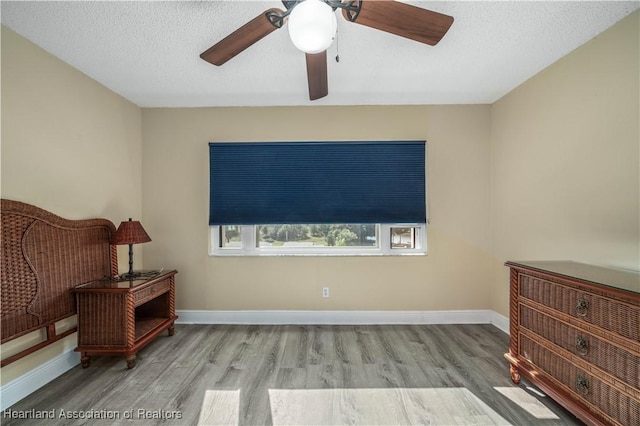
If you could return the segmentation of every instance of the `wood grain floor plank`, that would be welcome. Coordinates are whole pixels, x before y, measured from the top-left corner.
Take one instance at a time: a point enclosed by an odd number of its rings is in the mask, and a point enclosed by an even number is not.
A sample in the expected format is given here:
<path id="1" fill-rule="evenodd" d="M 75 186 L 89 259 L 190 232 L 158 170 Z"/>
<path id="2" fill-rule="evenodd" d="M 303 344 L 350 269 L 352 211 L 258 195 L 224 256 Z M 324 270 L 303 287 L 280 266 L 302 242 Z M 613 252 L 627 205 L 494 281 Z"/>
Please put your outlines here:
<path id="1" fill-rule="evenodd" d="M 152 425 L 156 424 L 185 425 L 205 424 L 278 425 L 293 419 L 305 419 L 316 424 L 431 424 L 437 423 L 464 424 L 569 425 L 581 423 L 548 398 L 541 398 L 526 390 L 526 381 L 516 387 L 510 380 L 508 365 L 502 356 L 508 346 L 508 336 L 491 325 L 413 325 L 391 326 L 355 325 L 341 326 L 319 325 L 178 325 L 174 336 L 161 336 L 138 353 L 137 366 L 129 371 L 123 359 L 115 357 L 94 357 L 88 369 L 74 368 L 10 408 L 17 412 L 60 410 L 89 413 L 102 410 L 121 414 L 121 419 L 27 419 L 1 418 L 3 425 L 88 425 L 101 424 Z M 138 411 L 159 415 L 180 413 L 181 418 L 139 418 Z M 125 412 L 135 414 L 132 420 L 123 418 Z M 535 413 L 543 413 L 548 417 L 538 419 Z"/>

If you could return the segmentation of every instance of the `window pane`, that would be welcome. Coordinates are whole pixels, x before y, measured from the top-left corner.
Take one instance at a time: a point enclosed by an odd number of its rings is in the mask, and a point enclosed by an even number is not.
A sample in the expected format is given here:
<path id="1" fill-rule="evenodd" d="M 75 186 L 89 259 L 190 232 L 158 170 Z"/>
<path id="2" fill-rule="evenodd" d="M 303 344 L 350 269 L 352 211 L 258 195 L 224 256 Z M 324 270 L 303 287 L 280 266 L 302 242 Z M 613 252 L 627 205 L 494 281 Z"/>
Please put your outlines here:
<path id="1" fill-rule="evenodd" d="M 233 248 L 242 248 L 241 235 L 240 231 L 241 227 L 237 225 L 227 225 L 225 226 L 220 226 L 220 247 Z"/>
<path id="2" fill-rule="evenodd" d="M 283 225 L 264 225 L 256 226 L 256 239 L 258 247 L 289 248 L 338 247 L 377 247 L 377 226 L 372 224 L 318 224 L 294 225 L 287 224 Z"/>
<path id="3" fill-rule="evenodd" d="M 391 227 L 391 249 L 400 248 L 415 248 L 415 227 Z"/>

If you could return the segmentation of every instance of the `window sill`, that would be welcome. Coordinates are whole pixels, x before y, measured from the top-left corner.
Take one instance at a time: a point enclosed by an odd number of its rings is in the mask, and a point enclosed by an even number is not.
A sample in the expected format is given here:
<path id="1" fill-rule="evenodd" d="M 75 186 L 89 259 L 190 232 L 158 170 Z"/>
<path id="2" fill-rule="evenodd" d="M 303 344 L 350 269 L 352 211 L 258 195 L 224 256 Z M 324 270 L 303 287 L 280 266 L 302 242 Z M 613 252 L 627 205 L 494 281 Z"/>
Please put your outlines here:
<path id="1" fill-rule="evenodd" d="M 249 253 L 242 251 L 228 250 L 230 251 L 217 251 L 214 253 L 209 253 L 209 257 L 386 257 L 427 256 L 427 252 L 418 252 L 414 251 L 408 252 L 388 253 L 384 253 L 377 251 L 368 253 L 364 252 L 350 252 L 329 253 L 323 252 L 319 253 L 303 252 L 253 252 Z"/>

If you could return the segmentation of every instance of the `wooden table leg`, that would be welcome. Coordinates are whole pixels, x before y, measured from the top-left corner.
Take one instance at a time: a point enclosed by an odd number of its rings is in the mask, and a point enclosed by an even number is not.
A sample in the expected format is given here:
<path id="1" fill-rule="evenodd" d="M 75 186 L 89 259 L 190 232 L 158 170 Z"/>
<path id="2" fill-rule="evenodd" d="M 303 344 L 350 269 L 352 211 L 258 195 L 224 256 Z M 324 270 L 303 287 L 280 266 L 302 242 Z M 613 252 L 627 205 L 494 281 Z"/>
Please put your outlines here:
<path id="1" fill-rule="evenodd" d="M 126 356 L 127 368 L 130 369 L 134 368 L 136 363 L 136 355 L 134 354 L 132 355 L 128 355 Z"/>
<path id="2" fill-rule="evenodd" d="M 514 384 L 518 384 L 520 383 L 521 377 L 518 369 L 513 366 L 514 365 L 510 365 L 510 370 L 511 378 Z"/>
<path id="3" fill-rule="evenodd" d="M 87 353 L 88 352 L 81 352 L 81 364 L 83 369 L 89 367 L 91 358 Z"/>

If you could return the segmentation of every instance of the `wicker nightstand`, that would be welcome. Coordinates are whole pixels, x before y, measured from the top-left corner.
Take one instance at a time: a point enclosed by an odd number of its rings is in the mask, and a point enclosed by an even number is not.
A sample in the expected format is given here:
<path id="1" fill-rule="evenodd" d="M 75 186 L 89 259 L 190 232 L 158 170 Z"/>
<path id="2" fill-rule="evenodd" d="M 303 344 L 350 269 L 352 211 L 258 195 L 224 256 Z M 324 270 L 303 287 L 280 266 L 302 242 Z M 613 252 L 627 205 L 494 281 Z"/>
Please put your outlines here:
<path id="1" fill-rule="evenodd" d="M 128 368 L 134 368 L 136 353 L 165 329 L 171 337 L 174 332 L 174 321 L 178 318 L 175 314 L 175 275 L 178 271 L 167 271 L 152 278 L 126 281 L 101 280 L 79 286 L 72 290 L 76 294 L 78 331 L 78 346 L 75 350 L 81 353 L 82 368 L 88 368 L 92 355 L 121 355 L 126 357 Z"/>

